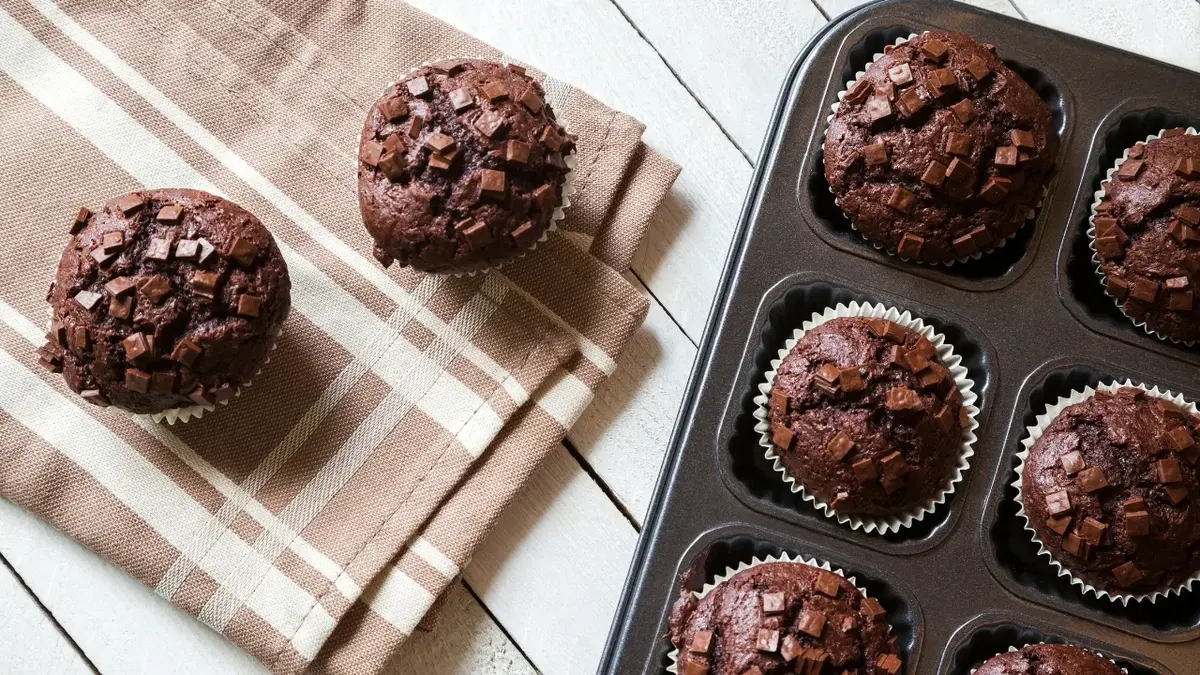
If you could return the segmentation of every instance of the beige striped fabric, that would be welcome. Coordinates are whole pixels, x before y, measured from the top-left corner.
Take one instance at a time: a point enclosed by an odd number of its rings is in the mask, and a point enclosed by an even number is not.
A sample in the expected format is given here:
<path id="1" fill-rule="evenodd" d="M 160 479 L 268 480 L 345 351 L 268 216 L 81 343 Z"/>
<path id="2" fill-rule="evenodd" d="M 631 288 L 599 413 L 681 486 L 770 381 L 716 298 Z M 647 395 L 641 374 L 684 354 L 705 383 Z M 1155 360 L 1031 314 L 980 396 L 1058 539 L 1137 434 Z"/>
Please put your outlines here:
<path id="1" fill-rule="evenodd" d="M 357 134 L 366 110 L 385 84 L 423 62 L 456 55 L 504 59 L 504 55 L 398 1 L 302 2 L 278 0 L 0 0 L 0 209 L 0 493 L 76 538 L 252 654 L 274 672 L 358 673 L 379 671 L 459 573 L 504 508 L 582 412 L 647 313 L 647 301 L 621 275 L 679 169 L 641 143 L 642 124 L 543 74 L 550 103 L 579 140 L 576 199 L 560 229 L 525 259 L 486 274 L 458 278 L 379 268 L 358 217 L 355 180 Z M 191 187 L 225 195 L 257 214 L 275 234 L 293 277 L 293 311 L 270 363 L 239 399 L 200 420 L 172 426 L 85 404 L 36 363 L 48 310 L 44 298 L 75 209 L 133 189 L 164 186 Z"/>

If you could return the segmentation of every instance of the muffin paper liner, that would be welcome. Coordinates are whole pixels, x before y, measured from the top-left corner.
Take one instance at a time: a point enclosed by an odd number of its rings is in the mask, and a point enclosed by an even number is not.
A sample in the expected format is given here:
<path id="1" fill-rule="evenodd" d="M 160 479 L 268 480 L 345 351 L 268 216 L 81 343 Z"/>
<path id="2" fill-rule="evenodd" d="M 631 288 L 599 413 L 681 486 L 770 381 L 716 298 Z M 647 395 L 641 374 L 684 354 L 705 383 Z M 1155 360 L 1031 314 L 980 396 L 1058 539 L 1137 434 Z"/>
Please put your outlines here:
<path id="1" fill-rule="evenodd" d="M 1045 430 L 1063 409 L 1091 398 L 1098 391 L 1114 392 L 1123 387 L 1133 387 L 1143 390 L 1150 396 L 1170 401 L 1192 414 L 1198 414 L 1197 406 L 1180 395 L 1157 387 L 1149 388 L 1143 384 L 1127 380 L 1093 388 L 1089 386 L 1080 391 L 1074 390 L 1067 396 L 1059 398 L 1054 404 L 1047 406 L 1046 412 L 1036 417 L 1036 424 L 1027 428 L 1026 437 L 1022 440 L 1023 450 L 1017 453 L 1018 465 L 1016 469 L 1017 478 L 1011 485 L 1017 490 L 1015 500 L 1019 507 L 1017 516 L 1025 521 L 1025 529 L 1039 548 L 1038 555 L 1047 557 L 1059 576 L 1065 577 L 1085 595 L 1091 594 L 1100 599 L 1107 599 L 1125 606 L 1132 602 L 1148 601 L 1152 604 L 1162 598 L 1192 590 L 1193 584 L 1200 580 L 1200 570 L 1195 571 L 1192 576 L 1176 587 L 1144 594 L 1119 594 L 1097 588 L 1078 578 L 1063 564 L 1058 561 L 1038 536 L 1024 507 L 1023 496 L 1023 478 L 1026 462 L 1032 448 L 1042 436 Z"/>
<path id="2" fill-rule="evenodd" d="M 723 573 L 716 575 L 702 586 L 701 590 L 692 592 L 699 601 L 719 586 L 740 572 L 768 563 L 782 562 L 803 564 L 818 569 L 830 572 L 850 582 L 863 597 L 870 597 L 866 590 L 858 585 L 855 577 L 847 577 L 845 572 L 839 568 L 833 568 L 830 563 L 800 556 L 791 556 L 783 551 L 780 556 L 753 557 L 750 562 L 741 561 L 736 568 L 727 567 Z M 679 648 L 674 648 L 667 654 L 671 662 L 666 671 L 670 673 L 678 673 L 678 666 Z M 890 622 L 888 626 L 890 635 L 891 629 Z"/>
<path id="3" fill-rule="evenodd" d="M 1185 341 L 1177 339 L 1166 334 L 1152 329 L 1143 321 L 1130 316 L 1125 310 L 1124 302 L 1109 293 L 1107 288 L 1106 277 L 1101 269 L 1103 262 L 1100 258 L 1096 246 L 1096 226 L 1095 221 L 1098 214 L 1097 208 L 1106 195 L 1104 184 L 1110 183 L 1119 167 L 1128 159 L 1130 150 L 1136 145 L 1160 139 L 1167 130 L 1164 129 L 1155 134 L 1147 136 L 1145 140 L 1125 149 L 1120 158 L 1107 171 L 1100 190 L 1096 191 L 1090 208 L 1089 223 L 1087 234 L 1089 247 L 1092 252 L 1092 259 L 1094 270 L 1102 289 L 1107 296 L 1113 299 L 1118 308 L 1135 326 L 1160 339 L 1190 347 L 1194 346 L 1195 341 Z M 1197 129 L 1189 126 L 1184 132 L 1189 135 L 1198 135 Z"/>
<path id="4" fill-rule="evenodd" d="M 1092 650 L 1082 647 L 1078 647 L 1070 643 L 1059 643 L 1067 646 L 1076 647 L 1092 653 L 1101 658 L 1110 662 L 1126 675 L 1128 675 L 1128 670 L 1122 667 L 1114 660 L 1101 652 Z M 1027 643 L 1020 648 L 1010 645 L 1006 653 L 1013 653 L 1035 644 L 1042 645 L 1051 643 L 1040 642 L 1038 643 Z M 980 669 L 974 668 L 969 671 L 969 675 L 974 675 Z M 992 657 L 1000 655 L 997 654 Z"/>
<path id="5" fill-rule="evenodd" d="M 474 276 L 522 259 L 537 248 L 537 244 L 547 240 L 551 232 L 557 231 L 559 222 L 565 218 L 565 212 L 571 205 L 571 197 L 575 194 L 578 162 L 577 149 L 563 158 L 568 170 L 560 188 L 561 194 L 560 205 L 554 209 L 549 225 L 539 238 L 529 246 L 527 250 L 514 258 L 484 269 L 467 272 L 427 272 L 431 274 L 438 274 L 455 277 Z M 400 81 L 402 81 L 419 69 L 430 66 L 446 59 L 436 61 L 427 61 L 410 69 Z M 559 127 L 569 134 L 570 130 L 562 120 L 555 120 Z M 355 154 L 357 167 L 358 146 L 361 142 L 361 138 L 355 138 Z M 384 91 L 394 85 L 399 81 L 391 81 L 384 87 Z M 499 61 L 506 66 L 510 62 Z"/>
<path id="6" fill-rule="evenodd" d="M 841 524 L 847 524 L 853 529 L 882 535 L 908 528 L 936 510 L 955 490 L 970 465 L 979 410 L 975 405 L 978 396 L 973 392 L 974 381 L 970 379 L 961 358 L 943 335 L 909 312 L 879 304 L 863 304 L 851 302 L 817 312 L 797 329 L 778 352 L 778 358 L 772 360 L 764 381 L 758 385 L 760 393 L 754 400 L 757 405 L 753 415 L 758 421 L 754 428 L 760 435 L 759 443 L 765 450 L 765 455 L 793 493 L 798 493 L 827 517 L 835 519 Z M 882 318 L 913 330 L 932 342 L 942 363 L 951 374 L 968 412 L 970 423 L 962 432 L 962 444 L 958 462 L 947 482 L 931 499 L 907 512 L 895 515 L 875 518 L 854 514 L 839 514 L 829 505 L 808 492 L 787 470 L 772 441 L 770 428 L 769 397 L 778 366 L 806 332 L 833 319 L 843 317 L 859 317 Z"/>
<path id="7" fill-rule="evenodd" d="M 974 253 L 968 256 L 949 261 L 931 262 L 912 259 L 902 256 L 898 252 L 890 251 L 861 232 L 850 216 L 846 214 L 854 231 L 875 248 L 903 261 L 926 265 L 943 265 L 949 267 L 957 263 L 965 263 L 971 260 L 977 260 L 986 254 L 996 252 L 1002 248 L 1036 217 L 1048 192 L 1048 186 L 1043 186 L 1041 196 L 1033 208 L 1027 209 L 1026 224 L 1014 231 L 988 250 Z M 821 144 L 823 148 L 829 126 L 833 120 L 850 88 L 866 74 L 866 69 L 885 55 L 881 52 L 873 55 L 870 62 L 864 65 L 863 69 L 856 72 L 854 79 L 847 81 L 844 88 L 837 95 L 837 101 L 830 106 L 831 113 L 827 116 Z M 919 36 L 914 33 L 905 38 L 897 38 L 893 46 L 897 46 Z M 830 185 L 829 192 L 834 195 L 836 205 L 841 209 L 840 201 Z"/>
<path id="8" fill-rule="evenodd" d="M 192 419 L 198 419 L 206 412 L 212 412 L 219 405 L 226 405 L 241 394 L 242 389 L 252 386 L 252 381 L 248 381 L 239 385 L 230 399 L 209 406 L 195 405 L 169 409 L 156 413 L 135 413 L 121 409 L 115 406 L 110 406 L 132 417 L 148 418 L 155 423 L 160 423 L 165 420 L 170 426 L 177 422 L 186 423 Z M 47 308 L 48 317 L 46 328 L 49 333 L 53 319 L 53 308 Z M 262 366 L 255 372 L 255 378 L 262 372 L 262 368 L 271 361 L 269 353 Z M 269 350 L 274 351 L 278 344 L 278 337 Z"/>

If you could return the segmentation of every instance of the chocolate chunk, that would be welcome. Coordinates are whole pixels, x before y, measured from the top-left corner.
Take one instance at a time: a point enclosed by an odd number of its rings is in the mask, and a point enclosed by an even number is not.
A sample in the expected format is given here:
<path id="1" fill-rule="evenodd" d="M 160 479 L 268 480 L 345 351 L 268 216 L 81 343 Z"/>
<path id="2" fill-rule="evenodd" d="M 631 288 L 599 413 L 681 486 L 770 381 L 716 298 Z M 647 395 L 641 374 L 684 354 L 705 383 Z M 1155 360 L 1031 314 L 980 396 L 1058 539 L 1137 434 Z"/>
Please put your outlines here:
<path id="1" fill-rule="evenodd" d="M 132 391 L 140 393 L 148 393 L 151 378 L 149 374 L 139 369 L 130 368 L 125 371 L 125 387 Z"/>
<path id="2" fill-rule="evenodd" d="M 541 211 L 546 212 L 550 211 L 558 206 L 560 202 L 557 195 L 557 190 L 552 186 L 548 184 L 544 184 L 533 191 L 530 195 L 533 201 Z"/>
<path id="3" fill-rule="evenodd" d="M 531 112 L 535 114 L 540 113 L 544 105 L 543 101 L 535 90 L 533 85 L 530 85 L 521 95 L 518 100 L 523 105 Z"/>
<path id="4" fill-rule="evenodd" d="M 459 113 L 471 108 L 475 105 L 474 95 L 472 91 L 469 87 L 461 87 L 450 92 L 449 97 L 450 102 L 454 110 Z"/>
<path id="5" fill-rule="evenodd" d="M 1064 513 L 1070 512 L 1073 508 L 1070 502 L 1069 495 L 1065 490 L 1056 492 L 1046 495 L 1046 505 L 1047 513 L 1052 516 L 1057 516 Z"/>
<path id="6" fill-rule="evenodd" d="M 1016 166 L 1018 161 L 1018 151 L 1016 147 L 1012 146 L 1001 146 L 996 149 L 994 162 L 998 166 L 1010 168 Z"/>
<path id="7" fill-rule="evenodd" d="M 201 354 L 203 350 L 200 345 L 190 338 L 183 338 L 177 344 L 171 355 L 171 359 L 188 368 L 193 367 L 196 361 Z"/>
<path id="8" fill-rule="evenodd" d="M 436 153 L 445 153 L 456 145 L 455 139 L 441 132 L 435 132 L 427 138 L 424 145 Z"/>
<path id="9" fill-rule="evenodd" d="M 237 314 L 244 317 L 255 318 L 259 316 L 261 307 L 261 299 L 255 295 L 243 294 L 238 297 L 237 306 Z"/>
<path id="10" fill-rule="evenodd" d="M 192 260 L 197 258 L 199 253 L 199 242 L 192 240 L 181 240 L 176 244 L 175 251 L 175 258 L 182 260 Z"/>
<path id="11" fill-rule="evenodd" d="M 111 296 L 120 296 L 131 291 L 135 288 L 135 282 L 130 277 L 123 276 L 119 277 L 115 277 L 105 284 L 104 288 Z"/>
<path id="12" fill-rule="evenodd" d="M 888 164 L 888 156 L 886 143 L 879 142 L 865 146 L 863 150 L 866 163 L 869 166 L 876 166 Z"/>
<path id="13" fill-rule="evenodd" d="M 1124 253 L 1124 247 L 1120 239 L 1114 236 L 1108 236 L 1095 238 L 1096 251 L 1102 260 L 1109 260 L 1121 257 Z"/>
<path id="14" fill-rule="evenodd" d="M 1190 178 L 1197 173 L 1196 159 L 1188 157 L 1186 158 L 1182 157 L 1177 160 L 1175 171 L 1176 174 L 1184 178 Z"/>
<path id="15" fill-rule="evenodd" d="M 699 654 L 707 654 L 711 648 L 713 633 L 709 630 L 701 630 L 693 634 L 693 638 L 688 648 L 688 652 Z"/>
<path id="16" fill-rule="evenodd" d="M 1009 186 L 1011 183 L 1005 179 L 998 177 L 991 177 L 980 190 L 980 196 L 986 201 L 992 204 L 996 204 L 1003 200 L 1009 193 Z"/>
<path id="17" fill-rule="evenodd" d="M 177 205 L 172 204 L 163 207 L 158 213 L 157 217 L 158 221 L 167 224 L 177 224 L 181 221 L 183 213 L 183 208 Z"/>
<path id="18" fill-rule="evenodd" d="M 925 108 L 926 102 L 915 87 L 907 90 L 901 95 L 897 101 L 897 106 L 901 113 L 907 118 L 911 118 L 917 115 Z"/>
<path id="19" fill-rule="evenodd" d="M 897 675 L 902 665 L 902 661 L 895 654 L 884 654 L 879 656 L 876 662 L 876 667 L 888 675 Z"/>
<path id="20" fill-rule="evenodd" d="M 474 122 L 475 128 L 484 136 L 490 139 L 497 135 L 498 133 L 505 124 L 504 118 L 500 115 L 492 111 L 488 111 L 478 116 Z"/>
<path id="21" fill-rule="evenodd" d="M 766 629 L 759 629 L 757 633 L 756 646 L 756 650 L 771 653 L 778 651 L 780 633 L 778 630 Z"/>
<path id="22" fill-rule="evenodd" d="M 865 485 L 875 480 L 878 476 L 874 463 L 869 459 L 863 459 L 853 464 L 852 469 L 859 484 Z"/>
<path id="23" fill-rule="evenodd" d="M 1132 286 L 1130 293 L 1130 298 L 1146 303 L 1153 303 L 1157 297 L 1159 284 L 1155 281 L 1144 277 L 1136 277 Z"/>
<path id="24" fill-rule="evenodd" d="M 1128 536 L 1148 536 L 1151 532 L 1151 523 L 1149 513 L 1143 510 L 1125 514 L 1125 529 Z"/>
<path id="25" fill-rule="evenodd" d="M 1106 277 L 1106 291 L 1111 295 L 1119 300 L 1123 300 L 1127 297 L 1129 290 L 1128 282 L 1109 273 Z"/>
<path id="26" fill-rule="evenodd" d="M 952 159 L 948 166 L 946 174 L 949 179 L 956 182 L 963 183 L 971 179 L 973 172 L 971 166 L 957 157 Z"/>
<path id="27" fill-rule="evenodd" d="M 58 355 L 51 355 L 47 356 L 39 356 L 39 364 L 46 370 L 51 373 L 58 373 L 62 372 L 62 358 Z"/>
<path id="28" fill-rule="evenodd" d="M 1086 560 L 1090 556 L 1091 550 L 1091 545 L 1086 542 L 1077 534 L 1072 532 L 1067 534 L 1064 538 L 1062 545 L 1064 551 L 1072 555 Z"/>
<path id="29" fill-rule="evenodd" d="M 785 424 L 774 427 L 772 440 L 773 444 L 786 451 L 790 450 L 794 436 L 793 432 Z"/>
<path id="30" fill-rule="evenodd" d="M 1195 444 L 1195 439 L 1189 428 L 1185 426 L 1180 426 L 1172 429 L 1164 435 L 1171 448 L 1177 451 L 1183 451 L 1191 447 Z"/>
<path id="31" fill-rule="evenodd" d="M 488 245 L 492 240 L 491 233 L 485 221 L 480 220 L 475 222 L 474 224 L 464 229 L 462 233 L 468 244 L 473 249 L 478 250 Z"/>
<path id="32" fill-rule="evenodd" d="M 907 465 L 903 457 L 899 451 L 893 451 L 880 459 L 880 465 L 884 476 L 895 478 L 905 475 L 908 471 Z"/>
<path id="33" fill-rule="evenodd" d="M 829 597 L 835 598 L 839 596 L 840 586 L 839 577 L 834 574 L 826 572 L 818 575 L 815 583 L 815 587 L 818 592 Z"/>
<path id="34" fill-rule="evenodd" d="M 1162 138 L 1169 138 L 1183 135 L 1186 133 L 1186 129 L 1183 127 L 1175 127 L 1163 131 L 1161 135 Z"/>
<path id="35" fill-rule="evenodd" d="M 986 78 L 991 71 L 985 60 L 978 56 L 974 56 L 966 63 L 965 68 L 976 80 L 981 81 Z"/>
<path id="36" fill-rule="evenodd" d="M 1189 494 L 1188 488 L 1181 486 L 1170 486 L 1165 489 L 1169 499 L 1173 505 L 1177 505 L 1186 499 Z"/>
<path id="37" fill-rule="evenodd" d="M 879 97 L 872 97 L 867 100 L 864 110 L 871 128 L 877 130 L 885 128 L 892 123 L 894 115 L 891 105 L 887 99 Z"/>
<path id="38" fill-rule="evenodd" d="M 406 132 L 409 138 L 416 140 L 419 136 L 424 126 L 425 118 L 419 115 L 414 115 L 410 120 Z"/>
<path id="39" fill-rule="evenodd" d="M 529 143 L 511 140 L 505 144 L 505 161 L 523 165 L 528 163 L 532 147 Z"/>
<path id="40" fill-rule="evenodd" d="M 1132 562 L 1127 562 L 1111 570 L 1118 585 L 1128 588 L 1137 584 L 1145 577 L 1144 573 Z"/>
<path id="41" fill-rule="evenodd" d="M 871 334 L 878 338 L 885 338 L 888 336 L 890 327 L 893 323 L 885 319 L 875 318 L 868 321 L 868 329 Z"/>
<path id="42" fill-rule="evenodd" d="M 124 296 L 122 297 L 113 297 L 110 302 L 108 313 L 112 317 L 125 320 L 129 319 L 132 314 L 133 304 L 133 296 Z"/>
<path id="43" fill-rule="evenodd" d="M 1087 542 L 1094 547 L 1099 546 L 1106 530 L 1109 529 L 1107 525 L 1093 518 L 1087 517 L 1080 525 L 1078 532 L 1080 538 Z"/>
<path id="44" fill-rule="evenodd" d="M 976 114 L 975 106 L 972 100 L 968 99 L 964 99 L 950 106 L 955 115 L 962 124 L 967 124 L 975 118 Z"/>
<path id="45" fill-rule="evenodd" d="M 946 146 L 946 152 L 952 154 L 966 156 L 970 156 L 973 143 L 972 138 L 967 134 L 955 132 L 950 132 L 947 137 Z"/>
<path id="46" fill-rule="evenodd" d="M 215 403 L 215 399 L 203 386 L 199 386 L 188 394 L 189 398 L 198 405 L 205 406 L 211 406 Z"/>
<path id="47" fill-rule="evenodd" d="M 886 321 L 886 338 L 892 342 L 898 344 L 903 344 L 909 334 L 908 329 L 896 323 L 890 321 Z"/>
<path id="48" fill-rule="evenodd" d="M 796 626 L 798 630 L 814 638 L 820 638 L 826 623 L 826 616 L 819 611 L 804 609 L 796 619 Z"/>
<path id="49" fill-rule="evenodd" d="M 935 39 L 931 39 L 926 41 L 921 45 L 920 50 L 923 56 L 934 62 L 939 62 L 945 57 L 949 50 L 949 46 L 945 42 Z"/>
<path id="50" fill-rule="evenodd" d="M 1175 216 L 1181 221 L 1189 225 L 1194 226 L 1200 225 L 1200 209 L 1186 204 L 1180 206 L 1176 211 Z"/>
<path id="51" fill-rule="evenodd" d="M 893 67 L 888 70 L 888 76 L 895 85 L 902 86 L 913 81 L 911 69 L 908 63 L 902 63 Z"/>
<path id="52" fill-rule="evenodd" d="M 855 444 L 848 434 L 843 430 L 838 432 L 829 442 L 826 446 L 826 449 L 836 461 L 841 461 L 853 448 Z"/>
<path id="53" fill-rule="evenodd" d="M 835 365 L 827 363 L 819 368 L 815 373 L 814 376 L 828 384 L 832 384 L 838 381 L 840 377 L 840 371 Z"/>
<path id="54" fill-rule="evenodd" d="M 910 213 L 914 204 L 916 195 L 902 187 L 896 186 L 893 190 L 888 201 L 888 206 L 904 213 Z"/>
<path id="55" fill-rule="evenodd" d="M 847 393 L 855 393 L 861 391 L 865 388 L 865 383 L 862 378 L 860 371 L 857 367 L 852 367 L 841 370 L 839 374 L 839 383 L 843 391 Z"/>
<path id="56" fill-rule="evenodd" d="M 215 299 L 215 293 L 219 278 L 216 273 L 198 271 L 193 274 L 192 280 L 193 294 L 210 299 Z"/>
<path id="57" fill-rule="evenodd" d="M 936 160 L 931 160 L 924 171 L 921 176 L 921 181 L 926 184 L 934 188 L 940 188 L 945 180 L 947 167 Z"/>
<path id="58" fill-rule="evenodd" d="M 139 195 L 135 193 L 130 193 L 119 200 L 116 205 L 123 215 L 128 216 L 141 209 L 145 204 L 144 199 Z"/>
<path id="59" fill-rule="evenodd" d="M 65 325 L 57 320 L 52 320 L 50 329 L 46 337 L 51 342 L 61 347 L 67 346 L 67 329 Z"/>
<path id="60" fill-rule="evenodd" d="M 125 351 L 127 361 L 134 362 L 148 355 L 150 351 L 150 347 L 145 334 L 139 332 L 133 333 L 124 339 L 122 343 Z"/>
<path id="61" fill-rule="evenodd" d="M 798 640 L 793 635 L 788 635 L 783 638 L 779 652 L 785 663 L 795 660 L 803 650 Z"/>
<path id="62" fill-rule="evenodd" d="M 145 256 L 148 259 L 156 260 L 164 262 L 169 260 L 171 252 L 171 244 L 170 240 L 162 238 L 151 238 L 146 249 Z"/>
<path id="63" fill-rule="evenodd" d="M 1098 467 L 1089 467 L 1082 470 L 1077 474 L 1077 478 L 1080 489 L 1086 493 L 1091 493 L 1109 486 L 1108 480 L 1102 469 Z"/>
<path id="64" fill-rule="evenodd" d="M 786 600 L 786 595 L 782 592 L 773 592 L 762 594 L 762 610 L 764 614 L 776 614 L 781 613 L 785 610 Z"/>
<path id="65" fill-rule="evenodd" d="M 786 415 L 788 412 L 790 399 L 788 395 L 778 388 L 773 388 L 771 392 L 769 406 L 771 411 L 777 412 L 781 415 Z"/>
<path id="66" fill-rule="evenodd" d="M 69 231 L 71 235 L 76 235 L 86 226 L 91 217 L 92 213 L 87 207 L 80 207 L 72 223 Z"/>
<path id="67" fill-rule="evenodd" d="M 895 411 L 901 411 L 918 410 L 923 409 L 924 405 L 921 400 L 918 394 L 909 388 L 901 386 L 888 390 L 885 404 L 888 410 Z"/>
<path id="68" fill-rule="evenodd" d="M 237 390 L 231 385 L 226 383 L 212 389 L 211 393 L 215 401 L 219 403 L 232 399 Z"/>
<path id="69" fill-rule="evenodd" d="M 905 233 L 898 246 L 898 252 L 902 257 L 913 258 L 918 258 L 920 254 L 925 241 L 923 237 L 910 233 Z M 900 209 L 907 213 L 911 208 Z"/>
<path id="70" fill-rule="evenodd" d="M 1127 159 L 1119 168 L 1116 173 L 1117 177 L 1124 181 L 1129 181 L 1135 179 L 1140 172 L 1144 163 L 1144 160 Z"/>
<path id="71" fill-rule="evenodd" d="M 554 125 L 547 125 L 542 132 L 539 139 L 546 147 L 555 152 L 560 151 L 565 141 L 559 134 Z"/>
<path id="72" fill-rule="evenodd" d="M 683 665 L 683 675 L 707 675 L 709 672 L 709 666 L 708 664 L 695 661 L 689 661 Z"/>
<path id="73" fill-rule="evenodd" d="M 253 264 L 259 252 L 259 247 L 247 239 L 242 237 L 237 237 L 234 241 L 227 255 L 244 268 L 250 268 Z"/>
<path id="74" fill-rule="evenodd" d="M 153 304 L 159 304 L 171 291 L 170 283 L 163 275 L 154 275 L 137 281 L 137 289 L 141 293 Z"/>
<path id="75" fill-rule="evenodd" d="M 872 620 L 879 618 L 886 614 L 886 611 L 876 598 L 870 597 L 866 597 L 861 600 L 860 608 Z"/>
<path id="76" fill-rule="evenodd" d="M 409 113 L 407 103 L 402 99 L 397 97 L 385 100 L 380 104 L 379 109 L 384 118 L 390 122 L 394 123 L 402 120 L 407 117 Z"/>
<path id="77" fill-rule="evenodd" d="M 1047 519 L 1047 526 L 1053 531 L 1060 535 L 1065 534 L 1072 520 L 1071 516 L 1067 515 L 1065 516 L 1051 517 Z"/>
<path id="78" fill-rule="evenodd" d="M 1157 461 L 1155 464 L 1155 472 L 1157 481 L 1165 484 L 1182 482 L 1183 478 L 1179 460 L 1172 458 Z"/>
<path id="79" fill-rule="evenodd" d="M 75 351 L 85 351 L 89 345 L 89 335 L 87 326 L 80 325 L 73 328 L 68 335 L 68 346 Z"/>
<path id="80" fill-rule="evenodd" d="M 412 96 L 420 98 L 425 98 L 431 93 L 431 89 L 427 80 L 423 75 L 409 80 L 405 84 L 407 89 Z"/>
<path id="81" fill-rule="evenodd" d="M 158 371 L 151 374 L 151 380 L 149 388 L 151 393 L 164 394 L 169 394 L 173 392 L 175 383 L 176 376 L 174 372 L 164 371 Z"/>
<path id="82" fill-rule="evenodd" d="M 508 92 L 502 83 L 498 82 L 487 82 L 479 88 L 481 92 L 489 101 L 494 103 L 504 99 L 508 96 Z"/>
<path id="83" fill-rule="evenodd" d="M 92 310 L 103 297 L 98 293 L 87 291 L 81 291 L 74 296 L 74 300 L 86 310 Z"/>
<path id="84" fill-rule="evenodd" d="M 118 251 L 124 248 L 124 233 L 120 231 L 110 231 L 104 233 L 101 237 L 100 246 L 107 252 L 113 252 Z"/>
<path id="85" fill-rule="evenodd" d="M 199 244 L 200 250 L 197 262 L 201 265 L 205 265 L 215 254 L 216 250 L 214 245 L 205 238 L 201 238 L 196 241 Z"/>
<path id="86" fill-rule="evenodd" d="M 1073 476 L 1085 468 L 1086 464 L 1082 455 L 1077 449 L 1062 456 L 1060 461 L 1065 471 L 1068 476 Z"/>
<path id="87" fill-rule="evenodd" d="M 428 162 L 428 166 L 433 169 L 444 171 L 449 170 L 451 166 L 451 160 L 444 156 L 435 153 L 430 155 Z"/>
<path id="88" fill-rule="evenodd" d="M 382 145 L 373 141 L 367 141 L 360 147 L 359 158 L 361 162 L 373 167 L 377 167 L 384 150 Z"/>
<path id="89" fill-rule="evenodd" d="M 100 407 L 107 407 L 111 404 L 106 397 L 97 389 L 89 389 L 80 392 L 80 396 L 87 402 Z"/>
<path id="90" fill-rule="evenodd" d="M 519 248 L 527 248 L 535 242 L 536 234 L 532 221 L 525 221 L 509 234 Z"/>
<path id="91" fill-rule="evenodd" d="M 958 89 L 958 85 L 957 78 L 952 68 L 941 68 L 931 71 L 928 76 L 927 82 L 935 94 L 939 97 Z"/>
<path id="92" fill-rule="evenodd" d="M 480 188 L 484 193 L 494 197 L 503 197 L 506 191 L 506 179 L 504 171 L 489 169 L 481 169 L 479 174 L 480 176 Z"/>
<path id="93" fill-rule="evenodd" d="M 844 102 L 855 104 L 860 103 L 865 100 L 873 90 L 873 86 L 870 80 L 864 78 L 855 82 L 846 93 L 843 98 Z"/>

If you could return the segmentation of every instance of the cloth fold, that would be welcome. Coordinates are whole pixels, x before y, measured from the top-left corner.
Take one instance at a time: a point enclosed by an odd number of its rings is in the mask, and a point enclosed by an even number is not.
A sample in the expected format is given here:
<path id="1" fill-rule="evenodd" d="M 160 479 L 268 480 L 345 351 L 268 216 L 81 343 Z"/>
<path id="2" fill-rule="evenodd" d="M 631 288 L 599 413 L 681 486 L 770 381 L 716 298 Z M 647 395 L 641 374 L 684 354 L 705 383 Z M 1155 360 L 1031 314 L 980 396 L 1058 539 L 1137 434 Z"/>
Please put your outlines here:
<path id="1" fill-rule="evenodd" d="M 379 671 L 461 570 L 508 503 L 586 407 L 647 313 L 647 300 L 622 275 L 679 168 L 641 143 L 642 123 L 535 69 L 562 121 L 579 137 L 578 193 L 560 228 L 527 257 L 486 274 L 457 279 L 377 266 L 359 219 L 353 170 L 360 120 L 386 83 L 422 63 L 455 55 L 507 60 L 503 54 L 400 2 L 297 3 L 286 0 L 74 0 L 0 0 L 0 147 L 3 250 L 0 265 L 0 494 L 73 536 L 252 654 L 275 672 L 359 673 Z M 44 297 L 75 209 L 126 191 L 159 186 L 195 187 L 227 196 L 258 215 L 279 241 L 293 278 L 293 311 L 270 364 L 238 400 L 202 419 L 170 427 L 85 403 L 36 363 L 47 313 Z"/>

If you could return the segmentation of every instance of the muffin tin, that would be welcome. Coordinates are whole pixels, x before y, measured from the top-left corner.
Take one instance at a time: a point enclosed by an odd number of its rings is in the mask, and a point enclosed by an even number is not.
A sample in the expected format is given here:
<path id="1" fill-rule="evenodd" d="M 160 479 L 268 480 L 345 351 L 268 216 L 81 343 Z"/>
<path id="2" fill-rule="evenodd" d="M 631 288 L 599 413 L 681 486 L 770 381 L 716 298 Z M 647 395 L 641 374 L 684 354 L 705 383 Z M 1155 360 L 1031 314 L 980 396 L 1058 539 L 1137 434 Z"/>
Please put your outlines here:
<path id="1" fill-rule="evenodd" d="M 1124 317 L 1096 280 L 1086 237 L 1088 208 L 1106 170 L 1127 146 L 1161 129 L 1200 123 L 1200 75 L 968 6 L 932 0 L 888 0 L 839 18 L 814 37 L 789 72 L 766 140 L 600 669 L 604 673 L 662 673 L 668 662 L 667 620 L 678 593 L 745 559 L 783 551 L 818 558 L 852 572 L 887 609 L 909 675 L 966 675 L 987 657 L 1030 642 L 1065 641 L 1105 653 L 1134 675 L 1187 675 L 1200 671 L 1200 598 L 1192 594 L 1128 607 L 1082 595 L 1038 556 L 1012 501 L 1015 458 L 1027 425 L 1048 403 L 1071 389 L 1125 377 L 1200 398 L 1200 352 L 1149 336 Z M 967 264 L 939 267 L 906 263 L 861 240 L 834 204 L 823 174 L 821 142 L 830 105 L 847 80 L 888 43 L 925 30 L 958 30 L 997 45 L 1000 56 L 1034 86 L 1051 108 L 1063 143 L 1057 171 L 1035 221 L 1004 247 Z M 852 300 L 873 301 L 911 310 L 949 337 L 975 381 L 981 411 L 972 467 L 947 503 L 914 527 L 884 536 L 852 530 L 823 515 L 791 493 L 763 457 L 754 429 L 753 398 L 770 360 L 794 328 L 821 308 Z"/>

